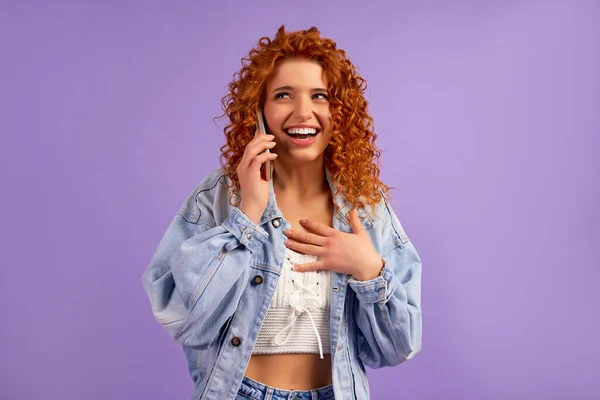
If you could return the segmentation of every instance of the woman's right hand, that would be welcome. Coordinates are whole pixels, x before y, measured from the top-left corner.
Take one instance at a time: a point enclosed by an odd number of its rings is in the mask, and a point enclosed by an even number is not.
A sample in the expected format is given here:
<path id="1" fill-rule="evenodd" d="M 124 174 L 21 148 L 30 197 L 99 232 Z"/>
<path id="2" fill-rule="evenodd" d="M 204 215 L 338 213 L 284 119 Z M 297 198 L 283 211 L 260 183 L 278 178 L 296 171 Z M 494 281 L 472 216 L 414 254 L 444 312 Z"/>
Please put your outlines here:
<path id="1" fill-rule="evenodd" d="M 260 169 L 263 164 L 276 158 L 278 154 L 265 151 L 265 150 L 274 148 L 275 144 L 273 135 L 256 134 L 254 138 L 246 145 L 243 156 L 236 170 L 239 180 L 242 198 L 241 211 L 256 223 L 259 223 L 261 217 L 267 205 L 270 193 L 270 185 L 269 181 L 262 179 Z"/>

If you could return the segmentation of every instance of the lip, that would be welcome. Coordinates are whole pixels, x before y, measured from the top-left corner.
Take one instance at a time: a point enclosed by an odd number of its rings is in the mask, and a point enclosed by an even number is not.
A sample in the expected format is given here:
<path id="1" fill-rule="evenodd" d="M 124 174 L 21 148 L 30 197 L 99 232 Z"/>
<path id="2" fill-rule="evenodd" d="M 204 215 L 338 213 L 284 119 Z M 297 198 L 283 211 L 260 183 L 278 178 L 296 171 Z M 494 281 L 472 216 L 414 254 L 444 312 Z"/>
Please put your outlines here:
<path id="1" fill-rule="evenodd" d="M 286 135 L 291 142 L 300 147 L 305 147 L 309 146 L 316 141 L 320 133 L 319 131 L 315 136 L 310 139 L 297 139 L 290 136 L 286 134 Z"/>
<path id="2" fill-rule="evenodd" d="M 317 126 L 308 124 L 295 124 L 297 125 L 292 125 L 284 128 L 283 130 L 285 135 L 287 136 L 289 140 L 297 146 L 301 147 L 305 147 L 309 146 L 315 142 L 322 129 Z M 297 139 L 290 136 L 286 132 L 287 130 L 294 128 L 311 128 L 316 130 L 317 134 L 310 139 Z"/>

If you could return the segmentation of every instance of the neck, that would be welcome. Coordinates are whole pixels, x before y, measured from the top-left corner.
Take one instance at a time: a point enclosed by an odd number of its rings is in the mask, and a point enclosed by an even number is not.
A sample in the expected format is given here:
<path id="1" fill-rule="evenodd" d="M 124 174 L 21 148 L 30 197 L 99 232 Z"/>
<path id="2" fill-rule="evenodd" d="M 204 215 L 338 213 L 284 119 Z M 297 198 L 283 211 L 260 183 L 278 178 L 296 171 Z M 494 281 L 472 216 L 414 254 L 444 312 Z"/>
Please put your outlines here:
<path id="1" fill-rule="evenodd" d="M 325 174 L 322 159 L 311 163 L 293 164 L 287 164 L 279 160 L 275 160 L 273 177 L 273 185 L 274 189 L 281 193 L 291 194 L 300 199 L 312 197 L 316 195 L 320 195 L 330 190 Z"/>

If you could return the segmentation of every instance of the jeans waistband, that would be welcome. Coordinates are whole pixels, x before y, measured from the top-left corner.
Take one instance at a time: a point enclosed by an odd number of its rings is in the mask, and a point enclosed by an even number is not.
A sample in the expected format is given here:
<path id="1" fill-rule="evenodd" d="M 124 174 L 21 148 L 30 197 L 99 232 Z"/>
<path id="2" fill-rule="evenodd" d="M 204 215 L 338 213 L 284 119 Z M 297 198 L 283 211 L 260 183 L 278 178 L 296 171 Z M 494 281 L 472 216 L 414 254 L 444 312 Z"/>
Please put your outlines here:
<path id="1" fill-rule="evenodd" d="M 287 399 L 310 400 L 334 400 L 334 395 L 333 386 L 331 385 L 310 390 L 286 390 L 272 387 L 256 381 L 244 376 L 240 389 L 240 393 L 250 398 L 258 400 L 271 400 Z"/>

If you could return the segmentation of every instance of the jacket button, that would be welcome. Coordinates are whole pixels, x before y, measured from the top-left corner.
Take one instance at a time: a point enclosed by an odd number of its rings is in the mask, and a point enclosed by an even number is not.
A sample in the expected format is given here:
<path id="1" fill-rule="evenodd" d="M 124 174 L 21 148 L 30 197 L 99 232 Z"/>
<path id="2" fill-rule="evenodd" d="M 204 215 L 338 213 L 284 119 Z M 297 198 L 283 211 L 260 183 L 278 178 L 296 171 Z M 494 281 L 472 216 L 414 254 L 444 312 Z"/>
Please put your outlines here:
<path id="1" fill-rule="evenodd" d="M 281 225 L 281 220 L 280 218 L 276 218 L 272 221 L 272 225 L 276 228 L 279 228 Z"/>
<path id="2" fill-rule="evenodd" d="M 232 345 L 237 347 L 238 346 L 241 344 L 241 339 L 238 337 L 233 337 L 231 341 L 231 343 Z"/>
<path id="3" fill-rule="evenodd" d="M 257 275 L 253 278 L 253 282 L 257 285 L 259 285 L 263 283 L 263 277 L 261 275 Z"/>

